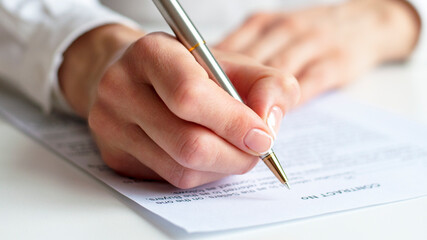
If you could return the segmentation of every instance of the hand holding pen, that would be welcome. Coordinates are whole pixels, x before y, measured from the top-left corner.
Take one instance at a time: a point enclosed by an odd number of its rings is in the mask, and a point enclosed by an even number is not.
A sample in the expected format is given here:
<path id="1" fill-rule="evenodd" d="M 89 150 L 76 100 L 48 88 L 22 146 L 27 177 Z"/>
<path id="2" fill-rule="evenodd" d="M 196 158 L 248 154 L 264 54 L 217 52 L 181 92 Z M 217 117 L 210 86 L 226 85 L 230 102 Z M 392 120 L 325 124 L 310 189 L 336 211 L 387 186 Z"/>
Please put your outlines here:
<path id="1" fill-rule="evenodd" d="M 245 103 L 245 105 L 232 97 L 210 78 L 208 73 L 196 60 L 189 50 L 173 36 L 163 33 L 145 34 L 119 25 L 108 25 L 91 31 L 77 40 L 64 55 L 66 59 L 60 72 L 60 76 L 63 82 L 66 97 L 74 95 L 79 98 L 68 98 L 70 104 L 81 116 L 87 118 L 103 159 L 112 169 L 124 175 L 140 179 L 165 180 L 180 188 L 190 188 L 214 181 L 232 174 L 242 174 L 252 169 L 257 163 L 262 154 L 269 151 L 283 115 L 297 102 L 299 95 L 299 87 L 295 78 L 243 56 L 222 52 L 215 52 L 216 58 Z M 91 73 L 69 81 L 68 64 L 75 69 L 76 64 L 72 59 L 80 59 L 77 63 L 86 66 L 99 66 L 90 68 Z M 96 58 L 96 62 L 85 63 L 86 59 L 93 62 L 89 56 L 76 58 L 73 54 L 88 54 L 92 52 L 83 49 L 92 49 L 103 52 L 105 58 Z M 114 57 L 124 48 L 128 48 L 118 58 Z M 103 41 L 99 41 L 98 37 L 102 37 Z M 78 90 L 78 94 L 71 93 Z"/>
<path id="2" fill-rule="evenodd" d="M 205 41 L 179 3 L 178 0 L 153 0 L 159 10 L 175 34 L 177 38 L 194 56 L 198 62 L 206 71 L 211 79 L 215 81 L 231 96 L 239 102 L 244 103 L 242 99 L 227 76 L 219 65 L 207 46 Z M 287 177 L 280 163 L 272 149 L 274 139 L 271 139 L 269 149 L 266 151 L 258 151 L 257 153 L 259 156 L 266 164 L 279 181 L 285 185 L 290 189 Z M 266 123 L 276 124 L 276 116 L 272 115 L 272 119 L 268 119 Z M 274 134 L 275 130 L 272 126 L 269 126 Z M 250 145 L 245 141 L 245 146 L 250 147 Z M 249 135 L 254 133 L 249 132 L 245 138 Z M 262 129 L 258 131 L 262 134 Z"/>

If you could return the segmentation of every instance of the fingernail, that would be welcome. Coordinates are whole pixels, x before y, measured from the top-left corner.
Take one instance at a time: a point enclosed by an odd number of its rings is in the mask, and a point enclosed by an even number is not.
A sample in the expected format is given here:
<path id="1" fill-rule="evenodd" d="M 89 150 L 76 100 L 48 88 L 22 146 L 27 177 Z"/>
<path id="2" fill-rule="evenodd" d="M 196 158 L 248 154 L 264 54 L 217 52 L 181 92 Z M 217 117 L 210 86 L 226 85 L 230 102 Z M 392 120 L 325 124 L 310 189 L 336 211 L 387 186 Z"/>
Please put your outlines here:
<path id="1" fill-rule="evenodd" d="M 279 107 L 275 106 L 271 109 L 271 110 L 267 119 L 267 124 L 269 127 L 272 133 L 273 133 L 274 139 L 276 139 L 276 136 L 279 130 L 281 122 L 283 118 L 283 113 L 281 109 Z"/>
<path id="2" fill-rule="evenodd" d="M 260 155 L 264 154 L 270 150 L 273 144 L 273 139 L 270 135 L 263 131 L 259 129 L 251 129 L 246 135 L 244 139 L 244 142 L 247 147 Z"/>

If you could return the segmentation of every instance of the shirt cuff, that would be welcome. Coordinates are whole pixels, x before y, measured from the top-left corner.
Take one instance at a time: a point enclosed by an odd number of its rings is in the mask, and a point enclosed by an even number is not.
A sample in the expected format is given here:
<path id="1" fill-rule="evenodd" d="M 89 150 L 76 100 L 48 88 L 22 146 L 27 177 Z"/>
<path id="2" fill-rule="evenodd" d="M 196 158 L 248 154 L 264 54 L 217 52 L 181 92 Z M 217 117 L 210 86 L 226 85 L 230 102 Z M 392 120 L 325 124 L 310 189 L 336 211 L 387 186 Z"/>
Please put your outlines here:
<path id="1" fill-rule="evenodd" d="M 138 24 L 131 20 L 99 4 L 88 4 L 77 2 L 69 2 L 68 6 L 57 9 L 50 9 L 51 19 L 42 23 L 39 30 L 29 49 L 29 56 L 37 56 L 40 72 L 40 82 L 36 81 L 32 81 L 25 85 L 23 90 L 29 95 L 29 97 L 40 104 L 45 112 L 50 112 L 54 107 L 61 111 L 72 114 L 72 110 L 63 96 L 58 83 L 58 71 L 63 59 L 63 54 L 66 50 L 78 37 L 94 28 L 107 24 L 116 23 L 125 25 L 135 29 L 139 28 Z M 28 58 L 29 62 L 35 59 Z M 41 89 L 35 92 L 34 89 Z"/>

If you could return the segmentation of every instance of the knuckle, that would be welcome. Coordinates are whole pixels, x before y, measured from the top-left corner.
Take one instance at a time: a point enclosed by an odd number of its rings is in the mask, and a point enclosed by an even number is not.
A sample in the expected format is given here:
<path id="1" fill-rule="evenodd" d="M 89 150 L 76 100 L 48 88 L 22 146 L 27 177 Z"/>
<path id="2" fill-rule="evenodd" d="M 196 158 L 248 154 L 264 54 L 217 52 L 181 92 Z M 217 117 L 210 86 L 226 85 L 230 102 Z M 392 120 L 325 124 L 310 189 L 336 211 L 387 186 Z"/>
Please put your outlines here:
<path id="1" fill-rule="evenodd" d="M 106 140 L 110 141 L 113 139 L 117 139 L 122 133 L 123 124 L 112 112 L 107 110 L 103 105 L 97 102 L 94 105 L 89 112 L 88 117 L 88 125 L 90 130 L 91 130 L 95 137 Z"/>
<path id="2" fill-rule="evenodd" d="M 143 139 L 148 136 L 146 134 L 141 127 L 134 123 L 126 123 L 121 127 L 120 132 L 122 132 L 126 139 L 131 140 L 129 141 L 135 144 L 141 143 L 141 139 Z M 142 148 L 140 147 L 142 150 L 144 147 L 143 145 Z"/>
<path id="3" fill-rule="evenodd" d="M 169 35 L 165 33 L 161 32 L 155 32 L 146 35 L 135 42 L 132 47 L 133 53 L 137 55 L 131 55 L 140 60 L 140 56 L 144 56 L 143 60 L 144 59 L 157 59 L 160 53 L 164 55 L 168 54 L 168 50 L 170 46 L 170 42 L 173 38 Z"/>
<path id="4" fill-rule="evenodd" d="M 222 124 L 222 128 L 224 132 L 225 132 L 227 136 L 244 136 L 242 135 L 246 133 L 247 125 L 248 127 L 248 122 L 250 118 L 246 115 L 241 114 L 241 113 L 236 111 L 231 115 L 229 116 L 228 120 L 223 122 Z"/>
<path id="5" fill-rule="evenodd" d="M 195 187 L 199 185 L 200 185 L 198 176 L 199 174 L 197 171 L 183 167 L 184 166 L 177 165 L 174 169 L 172 175 L 173 176 L 170 180 L 170 183 L 175 186 L 181 189 L 187 189 Z"/>
<path id="6" fill-rule="evenodd" d="M 150 33 L 139 39 L 135 42 L 133 47 L 139 54 L 143 54 L 143 56 L 152 56 L 156 54 L 158 50 L 161 46 L 160 42 L 163 37 L 164 37 L 162 33 Z"/>
<path id="7" fill-rule="evenodd" d="M 299 102 L 301 95 L 301 91 L 299 83 L 295 77 L 293 75 L 279 72 L 276 72 L 276 78 L 274 79 L 277 79 L 278 83 L 277 85 L 280 86 L 281 89 L 284 94 L 284 96 L 287 96 L 286 99 L 291 99 L 292 103 L 290 104 L 293 106 Z"/>
<path id="8" fill-rule="evenodd" d="M 182 119 L 190 120 L 195 113 L 195 110 L 198 103 L 203 97 L 205 93 L 204 87 L 200 84 L 196 83 L 199 81 L 187 81 L 182 81 L 172 94 L 172 107 L 171 105 L 172 110 L 176 115 Z"/>
<path id="9" fill-rule="evenodd" d="M 192 169 L 196 169 L 208 163 L 207 159 L 210 159 L 211 154 L 211 150 L 210 143 L 206 137 L 202 134 L 197 134 L 191 131 L 184 133 L 180 140 L 179 157 L 178 155 L 179 161 L 184 166 Z"/>
<path id="10" fill-rule="evenodd" d="M 99 82 L 98 86 L 96 90 L 96 98 L 103 101 L 106 101 L 110 99 L 116 99 L 120 96 L 116 96 L 119 91 L 116 91 L 121 88 L 121 77 L 116 73 L 114 69 L 110 69 L 105 72 L 105 73 Z"/>

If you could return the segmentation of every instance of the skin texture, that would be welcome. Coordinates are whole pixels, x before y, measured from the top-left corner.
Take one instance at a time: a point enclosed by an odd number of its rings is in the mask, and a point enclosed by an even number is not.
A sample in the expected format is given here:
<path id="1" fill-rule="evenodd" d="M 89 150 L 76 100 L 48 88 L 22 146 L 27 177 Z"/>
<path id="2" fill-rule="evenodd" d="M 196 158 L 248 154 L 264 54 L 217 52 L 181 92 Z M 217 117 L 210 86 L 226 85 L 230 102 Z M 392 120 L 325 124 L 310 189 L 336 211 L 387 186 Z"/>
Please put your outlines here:
<path id="1" fill-rule="evenodd" d="M 346 83 L 379 63 L 404 59 L 409 55 L 417 39 L 419 24 L 413 9 L 400 1 L 386 0 L 355 0 L 341 5 L 308 9 L 292 13 L 264 13 L 256 14 L 218 45 L 214 54 L 247 105 L 242 104 L 231 97 L 209 78 L 206 72 L 174 37 L 163 33 L 148 34 L 119 25 L 106 25 L 95 29 L 83 35 L 74 42 L 64 54 L 64 61 L 58 74 L 61 88 L 71 107 L 82 117 L 87 119 L 91 130 L 106 164 L 119 173 L 131 177 L 154 180 L 165 180 L 180 188 L 190 188 L 214 181 L 231 174 L 243 174 L 255 166 L 261 153 L 269 148 L 283 116 L 298 103 L 302 92 L 303 102 L 322 92 Z M 401 38 L 393 38 L 397 33 Z"/>
<path id="2" fill-rule="evenodd" d="M 417 15 L 407 2 L 397 0 L 353 0 L 344 4 L 311 8 L 289 13 L 258 13 L 249 18 L 241 27 L 237 29 L 222 41 L 217 47 L 222 50 L 237 52 L 250 56 L 269 66 L 291 73 L 299 80 L 302 92 L 301 103 L 325 91 L 345 85 L 370 69 L 384 62 L 404 60 L 410 54 L 418 38 L 419 22 Z"/>

